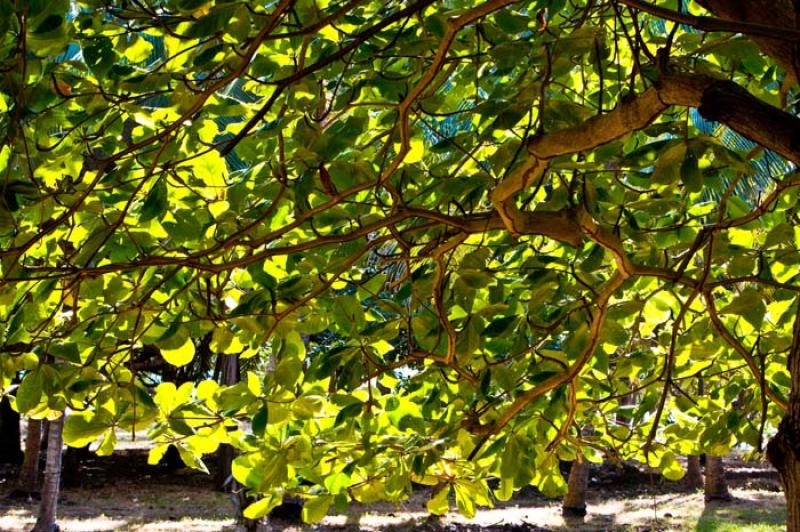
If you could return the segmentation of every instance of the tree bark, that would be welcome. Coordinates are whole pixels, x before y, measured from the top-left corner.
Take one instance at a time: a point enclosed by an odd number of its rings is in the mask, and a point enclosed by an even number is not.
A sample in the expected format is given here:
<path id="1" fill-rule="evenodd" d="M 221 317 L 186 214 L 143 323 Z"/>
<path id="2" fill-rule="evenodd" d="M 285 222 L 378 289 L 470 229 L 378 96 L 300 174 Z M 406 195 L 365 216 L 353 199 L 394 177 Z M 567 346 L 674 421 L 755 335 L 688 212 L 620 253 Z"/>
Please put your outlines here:
<path id="1" fill-rule="evenodd" d="M 583 517 L 587 514 L 586 505 L 586 497 L 588 486 L 590 467 L 589 463 L 579 454 L 571 466 L 568 481 L 568 491 L 562 502 L 562 515 L 572 517 Z"/>
<path id="2" fill-rule="evenodd" d="M 698 489 L 704 486 L 704 480 L 699 456 L 691 456 L 687 456 L 687 473 L 684 480 L 687 487 L 692 490 Z"/>
<path id="3" fill-rule="evenodd" d="M 25 440 L 25 450 L 23 463 L 17 481 L 17 491 L 27 494 L 38 493 L 39 464 L 41 446 L 42 428 L 42 420 L 29 419 L 27 426 L 27 432 Z"/>
<path id="4" fill-rule="evenodd" d="M 708 501 L 716 500 L 727 501 L 732 499 L 726 483 L 724 466 L 722 457 L 706 455 L 705 472 L 705 500 Z"/>
<path id="5" fill-rule="evenodd" d="M 221 491 L 232 491 L 236 486 L 232 479 L 232 462 L 234 458 L 234 448 L 228 444 L 221 444 L 216 454 L 217 462 L 217 467 L 215 479 L 216 488 Z M 220 383 L 228 386 L 236 384 L 239 380 L 239 361 L 238 356 L 232 355 L 218 355 L 218 363 L 220 367 Z"/>
<path id="6" fill-rule="evenodd" d="M 778 472 L 783 486 L 787 509 L 787 532 L 800 532 L 800 302 L 795 317 L 792 343 L 788 358 L 788 368 L 791 379 L 791 389 L 788 407 L 775 435 L 767 445 L 767 458 Z"/>
<path id="7" fill-rule="evenodd" d="M 794 29 L 800 28 L 800 20 L 797 12 L 796 3 L 792 0 L 702 0 L 700 3 L 705 5 L 713 14 L 724 19 L 769 25 Z M 785 70 L 795 84 L 800 80 L 800 49 L 792 40 L 770 38 L 762 36 L 752 36 L 753 41 L 757 44 L 764 53 L 768 55 Z"/>
<path id="8" fill-rule="evenodd" d="M 767 458 L 779 473 L 785 496 L 787 508 L 787 532 L 800 532 L 800 462 L 796 452 L 798 448 L 798 436 L 800 432 L 797 424 L 792 424 L 788 414 L 779 426 L 779 430 L 769 443 L 767 447 Z"/>
<path id="9" fill-rule="evenodd" d="M 23 453 L 21 448 L 20 433 L 20 415 L 12 408 L 8 397 L 2 397 L 0 400 L 0 463 L 19 465 L 23 462 Z"/>
<path id="10" fill-rule="evenodd" d="M 57 532 L 59 529 L 56 523 L 57 503 L 59 494 L 63 440 L 62 436 L 64 420 L 64 414 L 56 420 L 49 422 L 47 459 L 41 497 L 41 501 L 38 518 L 32 532 Z"/>

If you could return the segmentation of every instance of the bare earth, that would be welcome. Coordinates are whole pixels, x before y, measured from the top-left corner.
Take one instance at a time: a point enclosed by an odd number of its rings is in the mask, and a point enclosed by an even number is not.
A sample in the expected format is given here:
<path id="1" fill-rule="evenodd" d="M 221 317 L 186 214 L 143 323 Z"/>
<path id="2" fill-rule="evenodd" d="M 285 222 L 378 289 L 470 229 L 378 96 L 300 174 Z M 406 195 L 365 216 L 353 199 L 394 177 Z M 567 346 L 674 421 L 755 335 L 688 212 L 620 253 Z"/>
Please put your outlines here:
<path id="1" fill-rule="evenodd" d="M 680 485 L 666 482 L 655 476 L 608 473 L 607 467 L 592 478 L 589 514 L 583 521 L 564 521 L 558 501 L 546 500 L 534 492 L 524 492 L 509 503 L 480 511 L 476 519 L 469 521 L 454 513 L 440 519 L 430 518 L 425 509 L 428 492 L 416 492 L 401 506 L 387 504 L 351 505 L 346 515 L 329 515 L 320 526 L 303 526 L 274 522 L 263 526 L 264 530 L 304 531 L 409 530 L 432 531 L 464 530 L 531 531 L 665 531 L 669 530 L 730 531 L 781 531 L 785 513 L 784 501 L 774 474 L 765 464 L 749 464 L 731 460 L 728 477 L 735 500 L 729 503 L 705 505 L 702 493 L 684 491 Z M 164 468 L 147 466 L 145 450 L 128 448 L 104 460 L 95 457 L 83 464 L 79 478 L 80 486 L 63 490 L 59 509 L 61 529 L 67 532 L 88 531 L 236 531 L 231 496 L 213 490 L 211 477 L 189 470 L 170 471 Z M 0 469 L 0 531 L 27 531 L 35 521 L 36 501 L 12 500 L 3 497 L 11 491 L 15 471 Z"/>

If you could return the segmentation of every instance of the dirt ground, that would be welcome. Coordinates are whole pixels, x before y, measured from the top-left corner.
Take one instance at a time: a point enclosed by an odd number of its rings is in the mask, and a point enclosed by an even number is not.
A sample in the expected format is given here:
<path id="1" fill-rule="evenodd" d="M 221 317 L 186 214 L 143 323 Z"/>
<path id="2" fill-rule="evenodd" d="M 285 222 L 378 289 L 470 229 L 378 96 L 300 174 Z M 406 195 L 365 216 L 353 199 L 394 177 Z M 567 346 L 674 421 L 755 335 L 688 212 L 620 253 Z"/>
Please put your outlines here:
<path id="1" fill-rule="evenodd" d="M 430 517 L 424 508 L 429 495 L 426 491 L 415 492 L 404 504 L 351 505 L 346 515 L 330 515 L 319 526 L 301 526 L 278 522 L 265 523 L 262 530 L 309 531 L 465 531 L 641 531 L 696 530 L 704 532 L 759 531 L 783 530 L 785 511 L 783 497 L 775 474 L 768 465 L 729 460 L 728 477 L 734 499 L 731 503 L 704 504 L 702 493 L 685 491 L 679 483 L 670 483 L 655 475 L 606 467 L 594 471 L 591 478 L 589 512 L 585 519 L 564 521 L 558 501 L 546 500 L 533 490 L 525 490 L 508 503 L 498 503 L 495 508 L 481 510 L 475 520 L 469 521 L 454 513 L 440 519 Z M 64 532 L 91 531 L 237 531 L 233 516 L 233 502 L 230 496 L 213 490 L 212 477 L 190 470 L 174 470 L 146 465 L 146 450 L 132 446 L 104 459 L 92 456 L 81 464 L 80 485 L 63 489 L 59 510 L 59 523 Z M 4 497 L 11 491 L 15 470 L 0 468 L 0 531 L 26 531 L 34 524 L 37 504 L 34 500 L 12 500 Z"/>

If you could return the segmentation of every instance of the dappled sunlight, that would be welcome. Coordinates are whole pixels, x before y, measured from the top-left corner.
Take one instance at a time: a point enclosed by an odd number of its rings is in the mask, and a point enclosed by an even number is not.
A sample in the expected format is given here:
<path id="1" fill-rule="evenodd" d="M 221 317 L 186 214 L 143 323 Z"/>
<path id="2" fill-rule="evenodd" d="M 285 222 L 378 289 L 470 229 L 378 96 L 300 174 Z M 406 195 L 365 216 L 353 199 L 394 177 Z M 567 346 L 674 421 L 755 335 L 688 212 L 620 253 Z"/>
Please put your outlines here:
<path id="1" fill-rule="evenodd" d="M 108 517 L 103 515 L 88 517 L 73 517 L 65 516 L 59 519 L 59 524 L 63 530 L 71 532 L 96 532 L 120 530 L 125 528 L 127 521 Z M 7 509 L 3 508 L 0 518 L 0 530 L 9 532 L 26 531 L 36 522 L 36 515 L 29 509 Z"/>
<path id="2" fill-rule="evenodd" d="M 190 531 L 195 532 L 210 532 L 235 529 L 235 521 L 232 519 L 182 519 L 179 521 L 155 521 L 144 524 L 131 524 L 128 528 L 128 530 L 140 532 Z"/>
<path id="3" fill-rule="evenodd" d="M 669 493 L 650 496 L 616 492 L 610 495 L 599 490 L 591 490 L 587 516 L 583 519 L 563 519 L 559 500 L 546 500 L 539 497 L 518 499 L 480 510 L 474 519 L 468 519 L 452 511 L 441 518 L 432 517 L 423 509 L 428 494 L 416 491 L 407 501 L 398 505 L 379 503 L 368 505 L 353 504 L 346 514 L 328 516 L 320 523 L 326 529 L 353 531 L 411 530 L 415 529 L 438 530 L 437 526 L 466 525 L 482 528 L 506 525 L 515 526 L 530 525 L 561 532 L 575 530 L 588 531 L 637 529 L 643 527 L 658 530 L 714 530 L 717 522 L 771 528 L 784 521 L 785 513 L 782 493 L 752 490 L 732 489 L 734 502 L 705 504 L 702 493 Z M 227 497 L 221 494 L 200 490 L 185 491 L 179 495 L 175 486 L 161 486 L 136 492 L 128 485 L 111 493 L 97 492 L 91 509 L 76 502 L 93 500 L 88 491 L 68 492 L 59 523 L 68 532 L 110 531 L 115 530 L 144 532 L 191 531 L 203 532 L 236 530 L 236 522 L 229 512 Z M 36 503 L 30 503 L 20 507 L 0 509 L 0 530 L 14 532 L 28 531 L 35 521 Z M 274 524 L 271 529 L 289 532 L 308 532 L 319 528 L 302 525 Z"/>
<path id="4" fill-rule="evenodd" d="M 70 515 L 69 511 L 65 511 L 59 519 L 59 526 L 66 532 L 94 532 L 117 531 L 121 530 L 134 532 L 161 532 L 174 531 L 211 532 L 235 529 L 235 520 L 231 518 L 181 518 L 177 520 L 154 520 L 143 514 L 137 519 L 125 519 L 115 518 L 104 514 L 92 515 L 88 513 L 80 515 Z M 0 509 L 0 530 L 7 532 L 27 532 L 32 527 L 36 520 L 35 507 L 22 509 L 18 508 L 9 509 L 5 508 Z"/>

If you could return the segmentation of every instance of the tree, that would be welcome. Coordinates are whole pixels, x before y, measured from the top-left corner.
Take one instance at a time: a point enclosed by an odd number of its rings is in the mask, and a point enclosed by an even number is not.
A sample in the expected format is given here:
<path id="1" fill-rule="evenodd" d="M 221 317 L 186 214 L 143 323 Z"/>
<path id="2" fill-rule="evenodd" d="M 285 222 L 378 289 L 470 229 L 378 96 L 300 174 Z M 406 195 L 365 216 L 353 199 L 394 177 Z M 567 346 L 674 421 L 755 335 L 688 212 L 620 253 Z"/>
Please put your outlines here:
<path id="1" fill-rule="evenodd" d="M 712 500 L 730 500 L 731 496 L 725 478 L 725 469 L 722 457 L 707 455 L 705 462 L 705 498 L 707 501 Z"/>
<path id="2" fill-rule="evenodd" d="M 112 452 L 118 429 L 149 433 L 155 463 L 172 446 L 192 468 L 225 443 L 237 447 L 232 476 L 258 498 L 244 513 L 258 519 L 289 494 L 305 498 L 304 519 L 314 521 L 351 500 L 402 499 L 413 481 L 435 487 L 429 511 L 446 512 L 451 494 L 465 516 L 491 501 L 487 478 L 499 478 L 498 499 L 530 483 L 552 497 L 565 492 L 559 460 L 637 459 L 680 479 L 679 454 L 722 455 L 739 441 L 756 447 L 777 429 L 768 453 L 786 485 L 789 530 L 800 531 L 800 322 L 797 220 L 799 147 L 797 16 L 794 2 L 596 0 L 408 2 L 285 0 L 269 3 L 162 0 L 143 2 L 1 1 L 2 101 L 0 288 L 2 391 L 26 417 L 53 419 L 66 410 L 65 443 Z M 146 384 L 149 365 L 185 367 L 202 356 L 198 346 L 210 335 L 210 352 L 256 361 L 237 384 L 221 385 L 201 373 Z M 707 380 L 703 395 L 691 386 L 700 374 Z"/>
<path id="3" fill-rule="evenodd" d="M 37 520 L 31 532 L 57 532 L 59 528 L 56 523 L 57 505 L 60 488 L 61 466 L 63 446 L 62 431 L 64 423 L 64 415 L 49 421 L 48 440 L 44 478 L 42 483 L 40 508 Z"/>
<path id="4" fill-rule="evenodd" d="M 700 460 L 700 456 L 694 455 L 688 455 L 687 460 L 686 475 L 684 479 L 687 488 L 691 490 L 695 490 L 699 488 L 703 488 L 705 484 L 703 473 Z"/>
<path id="5" fill-rule="evenodd" d="M 28 497 L 35 493 L 39 493 L 39 467 L 42 433 L 42 421 L 31 419 L 28 422 L 25 440 L 25 448 L 23 464 L 21 466 L 15 489 L 21 497 Z"/>
<path id="6" fill-rule="evenodd" d="M 579 455 L 571 464 L 567 485 L 567 492 L 562 502 L 562 512 L 565 517 L 583 517 L 587 514 L 586 501 L 590 471 L 589 464 Z"/>

